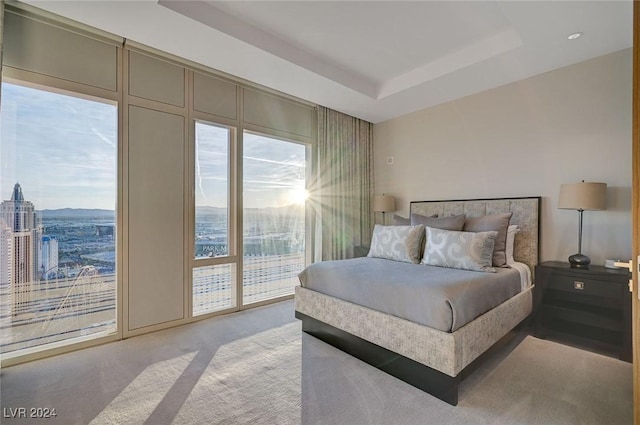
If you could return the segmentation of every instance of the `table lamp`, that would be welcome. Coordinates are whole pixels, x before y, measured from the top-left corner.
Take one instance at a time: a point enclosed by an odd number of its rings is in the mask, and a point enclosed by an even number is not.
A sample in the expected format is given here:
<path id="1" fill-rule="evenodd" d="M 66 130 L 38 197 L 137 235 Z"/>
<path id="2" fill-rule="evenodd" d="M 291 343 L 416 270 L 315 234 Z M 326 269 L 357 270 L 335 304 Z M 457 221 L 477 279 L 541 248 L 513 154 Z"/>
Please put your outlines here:
<path id="1" fill-rule="evenodd" d="M 570 256 L 568 260 L 571 268 L 587 269 L 591 261 L 590 258 L 582 253 L 582 243 L 583 211 L 591 211 L 606 210 L 606 193 L 607 187 L 606 183 L 585 182 L 583 181 L 579 183 L 569 184 L 562 184 L 561 186 L 558 204 L 558 209 L 566 209 L 577 210 L 579 214 L 578 253 Z"/>
<path id="2" fill-rule="evenodd" d="M 391 211 L 395 211 L 395 198 L 392 196 L 383 194 L 381 195 L 375 195 L 373 201 L 373 212 L 382 212 L 383 216 L 383 225 L 386 224 L 385 217 L 385 213 Z"/>

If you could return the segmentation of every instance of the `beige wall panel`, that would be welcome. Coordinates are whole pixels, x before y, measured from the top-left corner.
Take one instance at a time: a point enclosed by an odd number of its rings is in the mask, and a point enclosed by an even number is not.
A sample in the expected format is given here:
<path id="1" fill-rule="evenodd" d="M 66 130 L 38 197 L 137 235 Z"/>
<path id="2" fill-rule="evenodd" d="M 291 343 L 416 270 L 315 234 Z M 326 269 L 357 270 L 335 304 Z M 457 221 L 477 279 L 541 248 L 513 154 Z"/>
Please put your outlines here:
<path id="1" fill-rule="evenodd" d="M 194 110 L 235 120 L 237 117 L 237 85 L 226 81 L 201 74 L 194 71 Z"/>
<path id="2" fill-rule="evenodd" d="M 129 51 L 129 94 L 138 97 L 180 107 L 184 107 L 185 103 L 184 80 L 185 72 L 184 68 L 159 59 L 154 58 L 137 52 Z"/>
<path id="3" fill-rule="evenodd" d="M 283 99 L 264 93 L 249 89 L 244 89 L 244 122 L 266 128 L 290 133 L 302 136 L 306 138 L 311 138 L 313 134 L 314 116 L 314 109 L 311 107 Z"/>
<path id="4" fill-rule="evenodd" d="M 564 261 L 578 250 L 578 212 L 556 209 L 561 183 L 576 183 L 582 180 L 608 183 L 608 203 L 606 211 L 586 211 L 584 215 L 583 252 L 591 258 L 593 264 L 603 264 L 605 259 L 631 258 L 631 123 L 632 51 L 627 49 L 490 90 L 374 125 L 374 162 L 376 193 L 396 195 L 397 214 L 407 216 L 411 200 L 461 199 L 501 197 L 542 196 L 541 227 L 542 252 L 541 261 L 553 260 Z"/>
<path id="5" fill-rule="evenodd" d="M 129 293 L 129 330 L 184 318 L 183 306 L 184 236 L 183 187 L 184 153 L 184 118 L 176 115 L 130 106 L 129 111 Z"/>
<path id="6" fill-rule="evenodd" d="M 54 26 L 21 16 L 11 11 L 5 10 L 5 33 L 3 49 L 3 65 L 63 79 L 113 91 L 117 91 L 117 49 L 115 45 L 103 42 L 68 31 Z"/>

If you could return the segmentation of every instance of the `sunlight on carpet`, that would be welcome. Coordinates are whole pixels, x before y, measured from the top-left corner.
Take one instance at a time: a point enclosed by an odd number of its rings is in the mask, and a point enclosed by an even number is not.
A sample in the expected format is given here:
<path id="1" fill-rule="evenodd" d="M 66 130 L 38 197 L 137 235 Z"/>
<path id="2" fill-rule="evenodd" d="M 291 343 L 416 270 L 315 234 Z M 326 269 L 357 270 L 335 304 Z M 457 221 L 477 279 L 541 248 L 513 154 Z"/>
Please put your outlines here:
<path id="1" fill-rule="evenodd" d="M 92 425 L 105 424 L 143 424 L 162 400 L 176 381 L 194 358 L 197 353 L 193 352 L 179 357 L 159 362 L 149 366 L 132 381 L 90 424 Z"/>
<path id="2" fill-rule="evenodd" d="M 204 373 L 176 416 L 174 423 L 202 424 L 225 423 L 279 424 L 300 424 L 301 394 L 300 390 L 301 362 L 301 343 L 298 323 L 291 323 L 286 325 L 226 344 L 218 350 Z"/>

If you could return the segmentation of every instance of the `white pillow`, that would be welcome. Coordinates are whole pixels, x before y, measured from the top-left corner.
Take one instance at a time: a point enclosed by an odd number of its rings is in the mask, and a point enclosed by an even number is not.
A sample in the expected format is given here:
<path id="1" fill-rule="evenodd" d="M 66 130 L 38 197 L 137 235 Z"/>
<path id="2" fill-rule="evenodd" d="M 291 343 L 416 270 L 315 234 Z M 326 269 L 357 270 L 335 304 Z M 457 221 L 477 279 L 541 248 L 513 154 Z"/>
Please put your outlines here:
<path id="1" fill-rule="evenodd" d="M 413 263 L 419 263 L 420 257 L 420 252 L 424 235 L 424 225 L 404 226 L 391 226 L 375 225 L 370 250 L 367 257 L 380 258 Z"/>
<path id="2" fill-rule="evenodd" d="M 507 232 L 506 245 L 505 251 L 506 255 L 506 264 L 509 265 L 515 263 L 514 256 L 514 243 L 516 234 L 520 231 L 517 225 L 509 225 Z"/>
<path id="3" fill-rule="evenodd" d="M 450 231 L 427 227 L 426 232 L 427 241 L 422 264 L 459 269 L 488 272 L 497 272 L 492 266 L 493 250 L 498 231 L 476 232 L 470 232 Z"/>

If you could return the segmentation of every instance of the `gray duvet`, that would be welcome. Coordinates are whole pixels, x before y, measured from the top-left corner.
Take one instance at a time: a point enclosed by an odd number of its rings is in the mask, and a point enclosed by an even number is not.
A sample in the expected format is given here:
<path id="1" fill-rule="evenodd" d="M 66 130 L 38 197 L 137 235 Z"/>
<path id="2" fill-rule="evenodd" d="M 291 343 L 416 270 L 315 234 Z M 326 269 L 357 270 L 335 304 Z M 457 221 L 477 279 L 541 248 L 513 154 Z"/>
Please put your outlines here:
<path id="1" fill-rule="evenodd" d="M 302 286 L 318 292 L 447 332 L 451 333 L 521 291 L 520 275 L 516 270 L 507 268 L 498 268 L 496 273 L 478 272 L 407 263 L 383 259 L 366 257 L 345 260 L 329 261 L 314 263 L 298 275 Z"/>

